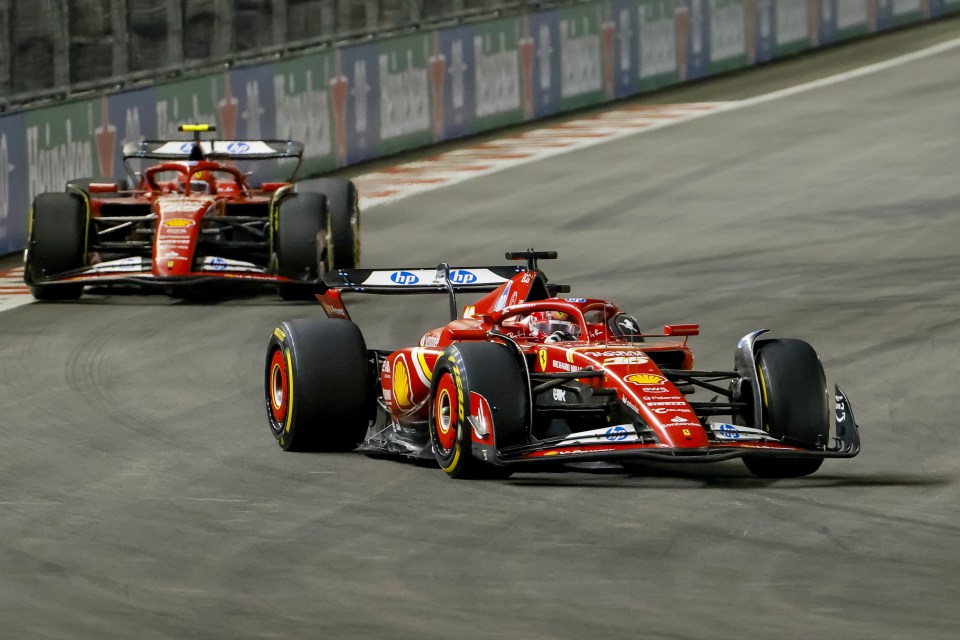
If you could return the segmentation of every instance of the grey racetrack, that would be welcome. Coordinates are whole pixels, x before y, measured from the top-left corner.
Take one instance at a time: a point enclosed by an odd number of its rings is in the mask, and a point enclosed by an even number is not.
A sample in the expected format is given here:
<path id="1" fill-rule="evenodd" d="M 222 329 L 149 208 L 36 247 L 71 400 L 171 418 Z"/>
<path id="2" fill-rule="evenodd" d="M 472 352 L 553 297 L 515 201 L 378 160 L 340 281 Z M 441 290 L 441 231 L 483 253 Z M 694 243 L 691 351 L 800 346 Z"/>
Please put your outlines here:
<path id="1" fill-rule="evenodd" d="M 470 482 L 449 480 L 437 469 L 346 454 L 289 454 L 276 447 L 265 422 L 262 392 L 264 350 L 276 321 L 319 314 L 319 307 L 257 296 L 192 304 L 157 295 L 90 295 L 77 304 L 29 304 L 0 315 L 0 638 L 955 638 L 960 624 L 960 435 L 956 374 L 960 360 L 960 146 L 960 48 L 826 88 L 609 143 L 371 209 L 364 215 L 363 263 L 374 267 L 501 263 L 505 249 L 557 249 L 561 260 L 543 264 L 552 281 L 570 283 L 575 293 L 614 299 L 651 328 L 667 322 L 700 322 L 703 335 L 692 339 L 700 367 L 730 367 L 737 338 L 757 327 L 808 340 L 820 353 L 829 377 L 849 393 L 860 425 L 864 452 L 856 459 L 829 461 L 811 478 L 771 482 L 753 479 L 737 460 L 708 466 L 647 465 L 631 473 L 518 474 L 508 481 Z M 353 299 L 370 347 L 398 346 L 445 320 L 444 300 Z M 660 101 L 741 97 L 796 78 L 828 74 L 852 54 L 841 49 L 809 60 L 653 98 Z M 946 38 L 952 24 L 892 37 L 906 48 Z M 858 46 L 874 56 L 884 52 L 876 42 Z"/>

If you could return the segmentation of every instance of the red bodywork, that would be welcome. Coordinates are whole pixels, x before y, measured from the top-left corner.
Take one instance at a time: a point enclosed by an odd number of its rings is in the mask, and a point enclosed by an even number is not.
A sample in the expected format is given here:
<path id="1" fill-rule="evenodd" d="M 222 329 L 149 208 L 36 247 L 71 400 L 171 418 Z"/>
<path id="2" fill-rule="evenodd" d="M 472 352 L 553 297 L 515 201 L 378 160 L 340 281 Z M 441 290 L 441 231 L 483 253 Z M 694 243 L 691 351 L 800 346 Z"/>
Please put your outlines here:
<path id="1" fill-rule="evenodd" d="M 122 192 L 116 183 L 90 183 L 88 198 L 91 244 L 86 268 L 58 276 L 53 280 L 81 282 L 131 281 L 141 283 L 159 282 L 167 284 L 217 278 L 286 282 L 292 279 L 272 272 L 268 263 L 269 253 L 266 239 L 262 251 L 239 255 L 233 250 L 231 259 L 197 254 L 200 235 L 224 228 L 217 224 L 231 217 L 262 217 L 266 228 L 275 214 L 278 201 L 292 188 L 288 182 L 265 182 L 256 190 L 248 184 L 246 176 L 236 167 L 223 161 L 162 162 L 145 170 L 135 190 Z M 114 225 L 129 225 L 131 232 L 109 238 L 113 243 L 96 244 L 96 235 Z M 144 246 L 142 238 L 153 236 L 149 246 Z M 128 252 L 140 255 L 116 257 Z M 152 228 L 152 233 L 144 233 L 145 228 Z"/>

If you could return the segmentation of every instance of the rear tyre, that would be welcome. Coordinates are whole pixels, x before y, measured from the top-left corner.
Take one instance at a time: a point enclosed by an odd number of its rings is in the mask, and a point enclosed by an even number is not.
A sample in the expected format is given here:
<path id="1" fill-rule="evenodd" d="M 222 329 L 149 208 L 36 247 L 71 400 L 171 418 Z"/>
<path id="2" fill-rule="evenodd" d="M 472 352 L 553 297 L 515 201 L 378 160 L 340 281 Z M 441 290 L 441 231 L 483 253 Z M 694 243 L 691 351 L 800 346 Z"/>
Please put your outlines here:
<path id="1" fill-rule="evenodd" d="M 324 319 L 303 319 L 280 323 L 271 337 L 266 356 L 265 381 L 265 399 L 269 426 L 280 447 L 290 451 L 347 451 L 353 449 L 364 438 L 371 413 L 369 405 L 371 381 L 366 345 L 359 328 L 351 321 Z"/>
<path id="2" fill-rule="evenodd" d="M 327 252 L 326 259 L 328 270 L 359 267 L 360 261 L 360 215 L 358 191 L 351 180 L 339 178 L 326 178 L 318 180 L 314 183 L 317 189 L 325 195 L 327 200 L 328 222 Z"/>
<path id="3" fill-rule="evenodd" d="M 83 291 L 83 284 L 36 284 L 47 278 L 71 270 L 81 268 L 85 261 L 85 239 L 87 220 L 86 204 L 79 195 L 64 193 L 44 193 L 38 195 L 33 201 L 31 227 L 25 266 L 25 280 L 34 298 L 38 300 L 64 300 L 79 299 Z"/>
<path id="4" fill-rule="evenodd" d="M 492 343 L 456 343 L 445 350 L 434 370 L 430 397 L 429 434 L 435 457 L 442 470 L 453 478 L 505 478 L 512 474 L 512 468 L 498 466 L 475 458 L 473 454 L 474 430 L 467 417 L 481 415 L 481 404 L 476 395 L 485 399 L 489 410 L 482 412 L 493 437 L 491 444 L 501 447 L 522 442 L 528 423 L 529 404 L 526 391 L 527 385 L 521 365 L 507 346 Z"/>
<path id="5" fill-rule="evenodd" d="M 300 282 L 280 284 L 278 288 L 280 296 L 286 300 L 298 300 L 309 299 L 322 288 L 318 280 L 326 270 L 323 258 L 326 245 L 326 200 L 322 194 L 312 193 L 294 193 L 285 197 L 279 204 L 274 231 L 274 242 L 278 274 L 296 279 Z"/>
<path id="6" fill-rule="evenodd" d="M 829 441 L 829 408 L 825 376 L 819 359 L 813 347 L 802 340 L 790 339 L 776 339 L 757 342 L 757 369 L 761 395 L 763 424 L 759 426 L 773 435 L 781 438 L 787 443 L 809 448 L 820 448 Z M 760 477 L 800 477 L 815 472 L 822 464 L 822 458 L 779 458 L 745 457 L 744 462 L 750 472 Z"/>

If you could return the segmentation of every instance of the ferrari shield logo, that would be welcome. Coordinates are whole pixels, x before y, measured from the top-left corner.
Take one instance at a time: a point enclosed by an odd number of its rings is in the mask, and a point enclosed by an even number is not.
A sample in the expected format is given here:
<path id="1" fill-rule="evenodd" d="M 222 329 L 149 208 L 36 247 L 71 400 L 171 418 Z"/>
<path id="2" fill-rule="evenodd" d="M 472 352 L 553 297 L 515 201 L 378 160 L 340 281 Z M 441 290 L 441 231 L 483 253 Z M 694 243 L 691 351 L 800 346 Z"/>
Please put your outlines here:
<path id="1" fill-rule="evenodd" d="M 540 349 L 538 353 L 538 358 L 541 371 L 545 371 L 547 367 L 547 349 Z"/>

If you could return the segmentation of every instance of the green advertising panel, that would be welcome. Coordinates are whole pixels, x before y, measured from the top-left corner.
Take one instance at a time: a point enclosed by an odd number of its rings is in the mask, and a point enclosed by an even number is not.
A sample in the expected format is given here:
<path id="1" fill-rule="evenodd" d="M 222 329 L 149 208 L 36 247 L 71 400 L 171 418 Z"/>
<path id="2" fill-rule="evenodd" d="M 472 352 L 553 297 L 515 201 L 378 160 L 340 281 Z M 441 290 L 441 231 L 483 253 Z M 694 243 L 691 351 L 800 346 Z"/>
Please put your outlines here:
<path id="1" fill-rule="evenodd" d="M 836 40 L 843 40 L 863 35 L 870 32 L 869 15 L 869 4 L 871 0 L 836 0 Z"/>
<path id="2" fill-rule="evenodd" d="M 304 144 L 304 161 L 299 175 L 308 175 L 332 169 L 337 165 L 333 146 L 334 130 L 333 106 L 330 93 L 331 81 L 340 74 L 336 66 L 336 55 L 328 51 L 280 61 L 273 64 L 273 81 L 275 136 L 280 139 L 296 140 Z"/>
<path id="3" fill-rule="evenodd" d="M 484 130 L 516 123 L 523 119 L 519 43 L 522 33 L 522 21 L 519 17 L 493 21 L 476 23 L 473 27 L 473 48 L 475 91 L 475 130 Z"/>
<path id="4" fill-rule="evenodd" d="M 88 177 L 99 177 L 99 157 L 97 150 L 95 130 L 99 122 L 101 99 L 62 104 L 58 106 L 24 112 L 24 126 L 26 143 L 28 203 L 38 194 L 46 192 L 62 192 L 69 180 Z"/>
<path id="5" fill-rule="evenodd" d="M 559 60 L 561 72 L 561 81 L 559 107 L 561 111 L 579 108 L 601 102 L 605 99 L 604 89 L 603 64 L 604 48 L 601 35 L 601 26 L 604 16 L 603 7 L 598 3 L 569 7 L 558 10 L 559 32 Z M 607 53 L 612 59 L 613 50 Z"/>
<path id="6" fill-rule="evenodd" d="M 385 155 L 428 144 L 433 141 L 431 99 L 431 86 L 427 63 L 431 50 L 431 37 L 427 34 L 385 40 L 378 45 L 379 102 L 380 114 L 380 154 Z"/>
<path id="7" fill-rule="evenodd" d="M 680 0 L 638 0 L 638 24 L 637 35 L 639 56 L 638 79 L 638 90 L 645 91 L 680 81 L 678 70 L 678 51 L 685 59 L 688 38 L 687 23 L 688 12 L 685 3 Z"/>
<path id="8" fill-rule="evenodd" d="M 892 0 L 892 19 L 894 27 L 920 21 L 923 16 L 923 0 Z"/>
<path id="9" fill-rule="evenodd" d="M 811 47 L 810 29 L 817 29 L 819 24 L 819 17 L 809 15 L 809 11 L 816 8 L 817 3 L 812 3 L 807 0 L 776 0 L 774 32 L 775 36 L 775 52 L 778 57 L 787 55 L 807 49 Z"/>
<path id="10" fill-rule="evenodd" d="M 710 58 L 707 67 L 709 75 L 742 67 L 747 64 L 746 49 L 746 25 L 744 0 L 709 0 L 709 26 Z"/>
<path id="11" fill-rule="evenodd" d="M 219 74 L 184 80 L 169 84 L 157 85 L 155 89 L 156 103 L 156 133 L 158 139 L 186 139 L 185 134 L 178 132 L 177 127 L 183 123 L 216 124 L 220 136 L 229 137 L 230 117 L 232 102 L 225 94 L 225 75 Z M 226 116 L 224 122 L 220 115 Z"/>

